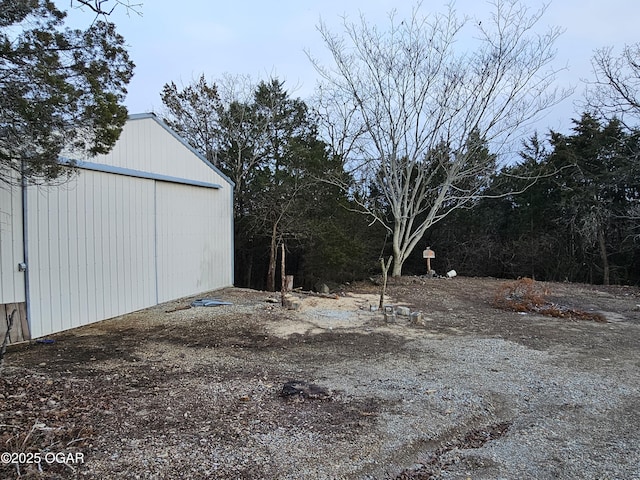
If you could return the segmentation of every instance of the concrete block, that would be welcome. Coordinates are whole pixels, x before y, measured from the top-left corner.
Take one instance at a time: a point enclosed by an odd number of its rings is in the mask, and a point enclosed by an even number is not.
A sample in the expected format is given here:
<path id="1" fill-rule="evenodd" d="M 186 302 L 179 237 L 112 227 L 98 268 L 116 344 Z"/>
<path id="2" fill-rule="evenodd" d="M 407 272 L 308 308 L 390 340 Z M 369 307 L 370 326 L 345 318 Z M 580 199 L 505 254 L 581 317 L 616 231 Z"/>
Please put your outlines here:
<path id="1" fill-rule="evenodd" d="M 426 322 L 424 318 L 423 317 L 421 312 L 413 312 L 411 315 L 411 323 L 418 326 L 425 326 Z"/>

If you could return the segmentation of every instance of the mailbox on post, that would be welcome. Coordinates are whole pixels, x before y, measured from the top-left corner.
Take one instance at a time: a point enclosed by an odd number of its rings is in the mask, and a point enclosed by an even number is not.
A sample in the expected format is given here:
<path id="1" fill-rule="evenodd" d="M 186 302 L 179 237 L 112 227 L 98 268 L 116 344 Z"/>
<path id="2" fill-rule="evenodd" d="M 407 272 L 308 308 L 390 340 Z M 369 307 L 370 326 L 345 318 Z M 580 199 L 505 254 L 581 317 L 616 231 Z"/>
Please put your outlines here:
<path id="1" fill-rule="evenodd" d="M 435 258 L 435 252 L 428 247 L 423 252 L 423 258 L 425 258 L 427 263 L 427 272 L 428 274 L 432 274 L 431 265 L 430 263 L 431 259 Z"/>

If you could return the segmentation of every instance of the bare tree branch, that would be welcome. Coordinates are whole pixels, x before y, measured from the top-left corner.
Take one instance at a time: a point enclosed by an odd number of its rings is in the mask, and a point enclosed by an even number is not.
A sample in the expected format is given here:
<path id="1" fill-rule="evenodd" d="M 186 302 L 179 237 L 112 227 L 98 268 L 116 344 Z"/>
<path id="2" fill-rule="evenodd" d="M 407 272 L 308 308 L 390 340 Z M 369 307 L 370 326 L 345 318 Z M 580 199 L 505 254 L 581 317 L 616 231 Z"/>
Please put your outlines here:
<path id="1" fill-rule="evenodd" d="M 71 0 L 71 7 L 74 7 L 74 1 L 83 6 L 88 8 L 99 16 L 108 16 L 112 14 L 116 8 L 121 7 L 126 9 L 128 15 L 132 13 L 142 16 L 142 9 L 143 3 L 132 3 L 131 0 Z"/>
<path id="2" fill-rule="evenodd" d="M 587 82 L 586 100 L 583 104 L 585 108 L 595 111 L 605 118 L 618 117 L 625 123 L 625 118 L 637 121 L 640 117 L 640 43 L 625 45 L 620 55 L 615 57 L 612 47 L 602 48 L 596 51 L 592 60 L 592 64 L 595 80 Z"/>

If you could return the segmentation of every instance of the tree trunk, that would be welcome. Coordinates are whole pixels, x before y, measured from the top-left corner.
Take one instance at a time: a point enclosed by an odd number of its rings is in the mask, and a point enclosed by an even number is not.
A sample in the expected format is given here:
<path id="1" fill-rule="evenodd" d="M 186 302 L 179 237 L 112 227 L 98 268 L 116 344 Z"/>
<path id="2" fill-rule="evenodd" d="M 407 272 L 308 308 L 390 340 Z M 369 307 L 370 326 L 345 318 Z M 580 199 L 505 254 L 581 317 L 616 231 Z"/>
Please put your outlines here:
<path id="1" fill-rule="evenodd" d="M 245 276 L 246 280 L 245 285 L 248 288 L 253 288 L 252 281 L 252 277 L 253 263 L 254 261 L 253 256 L 253 252 L 251 252 L 251 254 L 247 256 L 248 258 L 247 265 L 246 263 Z"/>
<path id="2" fill-rule="evenodd" d="M 610 269 L 609 265 L 607 252 L 606 247 L 606 243 L 604 233 L 601 228 L 598 233 L 598 241 L 603 270 L 603 285 L 610 285 Z"/>
<path id="3" fill-rule="evenodd" d="M 281 304 L 284 308 L 285 304 L 286 289 L 285 262 L 285 245 L 284 240 L 281 244 Z"/>
<path id="4" fill-rule="evenodd" d="M 400 277 L 402 273 L 401 274 L 402 270 L 403 262 L 399 261 L 398 258 L 394 257 L 394 261 L 393 265 L 392 274 L 393 277 Z"/>
<path id="5" fill-rule="evenodd" d="M 402 264 L 396 259 L 393 263 L 392 273 L 391 276 L 394 277 L 401 277 L 402 268 Z"/>
<path id="6" fill-rule="evenodd" d="M 277 232 L 276 224 L 273 225 L 272 231 L 270 249 L 270 253 L 268 269 L 267 280 L 267 291 L 275 291 L 275 274 L 276 266 L 277 248 L 277 244 L 276 240 Z"/>
<path id="7" fill-rule="evenodd" d="M 402 272 L 402 268 L 404 261 L 403 256 L 401 250 L 399 236 L 399 227 L 396 221 L 396 227 L 394 231 L 392 250 L 393 249 L 393 260 L 392 277 L 400 277 Z M 390 263 L 386 268 L 387 272 L 388 271 Z M 391 257 L 388 261 L 391 262 Z M 383 271 L 384 269 L 384 262 L 383 264 Z"/>
<path id="8" fill-rule="evenodd" d="M 388 276 L 388 272 L 391 262 L 394 257 L 391 255 L 385 265 L 384 257 L 380 259 L 381 263 L 382 273 L 383 277 L 383 281 L 381 289 L 380 299 L 379 304 L 379 308 L 382 309 L 384 308 L 384 299 L 385 295 Z M 394 266 L 395 268 L 395 263 Z"/>

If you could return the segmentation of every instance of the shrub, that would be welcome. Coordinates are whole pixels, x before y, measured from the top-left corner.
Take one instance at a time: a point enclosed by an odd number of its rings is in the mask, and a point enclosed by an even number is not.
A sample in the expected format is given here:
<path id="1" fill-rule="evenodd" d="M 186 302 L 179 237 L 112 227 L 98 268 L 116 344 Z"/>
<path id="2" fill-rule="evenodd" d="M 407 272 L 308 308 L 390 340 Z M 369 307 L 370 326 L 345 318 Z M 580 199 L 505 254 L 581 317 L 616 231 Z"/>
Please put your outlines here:
<path id="1" fill-rule="evenodd" d="M 559 318 L 564 318 L 576 320 L 588 320 L 600 322 L 606 322 L 606 320 L 601 314 L 582 311 L 573 309 L 552 303 L 546 300 L 549 293 L 548 288 L 529 278 L 522 278 L 515 281 L 506 283 L 499 288 L 492 301 L 492 306 L 510 311 L 536 313 Z"/>

